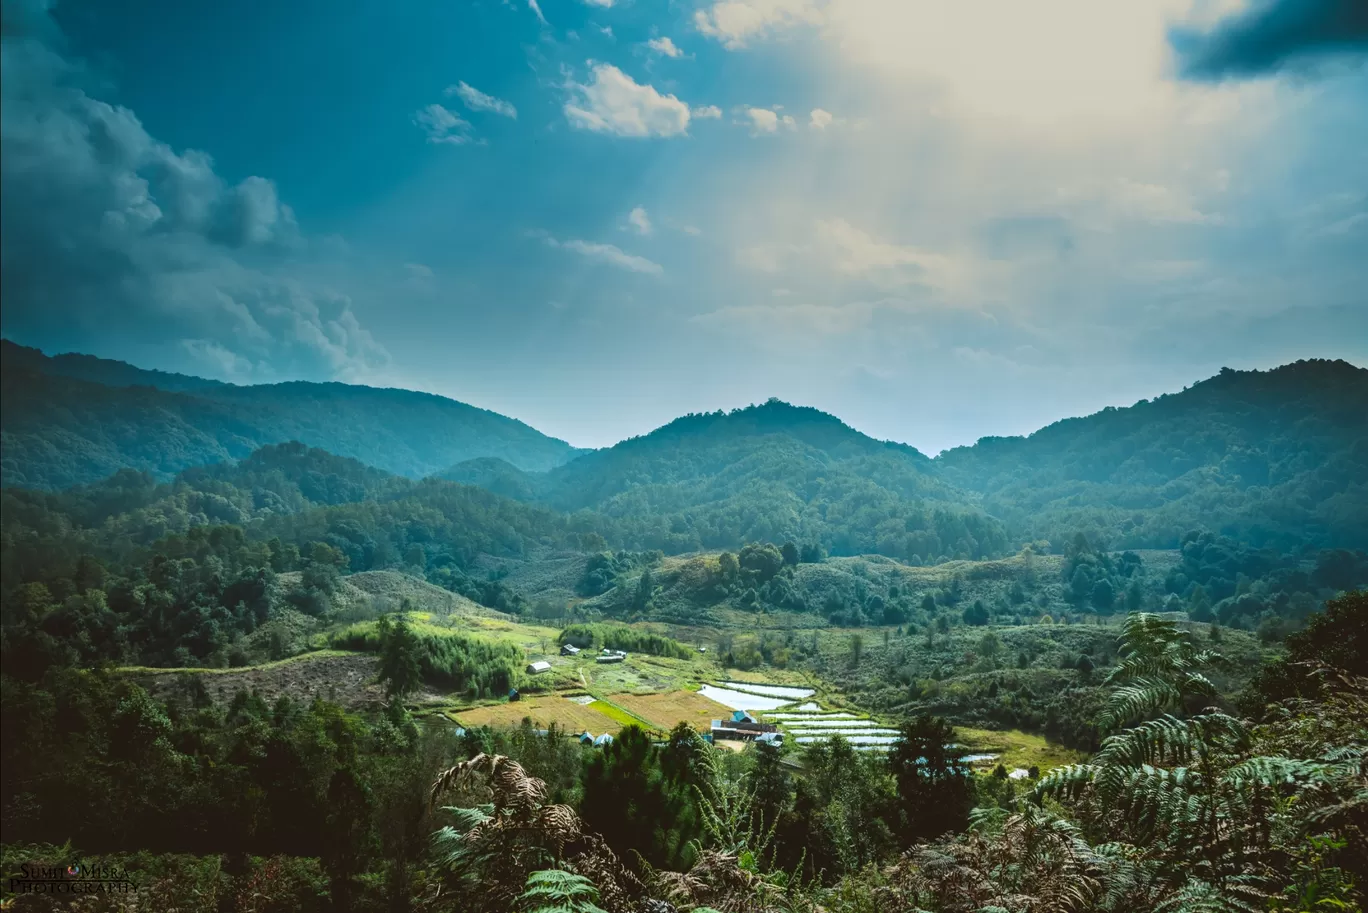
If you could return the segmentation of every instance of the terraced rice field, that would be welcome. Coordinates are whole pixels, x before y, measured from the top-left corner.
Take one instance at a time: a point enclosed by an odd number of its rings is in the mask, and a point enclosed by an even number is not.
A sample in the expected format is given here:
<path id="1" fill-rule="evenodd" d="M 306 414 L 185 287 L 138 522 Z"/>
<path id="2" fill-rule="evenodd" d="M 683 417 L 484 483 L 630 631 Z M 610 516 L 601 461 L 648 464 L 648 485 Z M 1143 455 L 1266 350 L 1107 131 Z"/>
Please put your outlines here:
<path id="1" fill-rule="evenodd" d="M 815 689 L 796 687 L 767 685 L 744 682 L 734 682 L 729 681 L 721 683 L 723 687 L 730 689 L 769 697 L 784 698 L 791 700 L 800 700 L 811 697 L 815 693 Z"/>
<path id="2" fill-rule="evenodd" d="M 734 710 L 762 711 L 775 710 L 794 702 L 792 698 L 773 698 L 704 684 L 699 693 L 724 706 Z"/>
<path id="3" fill-rule="evenodd" d="M 510 727 L 519 725 L 524 717 L 532 718 L 537 728 L 548 728 L 553 721 L 563 731 L 578 733 L 587 730 L 597 735 L 607 732 L 616 733 L 623 727 L 621 722 L 595 709 L 596 704 L 580 704 L 560 695 L 530 695 L 519 701 L 498 703 L 447 713 L 452 718 L 465 727 L 483 726 Z"/>
<path id="4" fill-rule="evenodd" d="M 669 730 L 679 722 L 686 722 L 701 732 L 709 731 L 712 720 L 728 718 L 730 714 L 729 708 L 710 699 L 697 692 L 676 691 L 667 693 L 645 694 L 619 694 L 609 695 L 610 700 L 637 716 L 664 730 Z"/>
<path id="5" fill-rule="evenodd" d="M 773 717 L 767 715 L 764 720 L 777 722 L 781 727 L 792 731 L 809 730 L 851 731 L 879 727 L 878 723 L 872 720 L 848 718 L 824 718 L 792 719 L 779 721 L 775 721 Z"/>
<path id="6" fill-rule="evenodd" d="M 859 748 L 866 748 L 885 747 L 898 741 L 899 737 L 894 731 L 880 734 L 854 733 L 840 733 L 843 739 L 850 744 Z M 823 733 L 819 734 L 793 734 L 794 741 L 800 744 L 805 744 L 823 741 L 831 738 L 835 733 Z"/>
<path id="7" fill-rule="evenodd" d="M 858 718 L 856 714 L 845 712 L 806 712 L 787 711 L 783 712 L 763 712 L 764 721 L 777 723 L 794 722 L 802 722 L 824 720 L 849 720 Z"/>

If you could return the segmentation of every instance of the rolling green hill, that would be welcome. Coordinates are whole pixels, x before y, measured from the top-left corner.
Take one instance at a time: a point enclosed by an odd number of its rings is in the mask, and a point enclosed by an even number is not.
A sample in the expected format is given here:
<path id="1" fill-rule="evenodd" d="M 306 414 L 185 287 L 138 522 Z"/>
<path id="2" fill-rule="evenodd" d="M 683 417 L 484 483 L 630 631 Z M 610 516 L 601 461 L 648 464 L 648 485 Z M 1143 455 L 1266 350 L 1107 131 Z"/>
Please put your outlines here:
<path id="1" fill-rule="evenodd" d="M 295 440 L 405 476 L 422 477 L 465 460 L 493 456 L 526 470 L 548 470 L 582 452 L 511 418 L 432 394 L 343 384 L 297 382 L 245 387 L 137 368 L 122 363 L 78 355 L 49 356 L 4 341 L 0 428 L 3 439 L 3 481 L 5 486 L 52 489 L 93 482 L 126 468 L 147 471 L 163 479 L 189 467 L 243 458 L 262 445 Z"/>
<path id="2" fill-rule="evenodd" d="M 709 548 L 734 548 L 750 541 L 813 543 L 834 554 L 876 553 L 921 564 L 944 558 L 979 558 L 1002 554 L 1008 545 L 1002 526 L 971 503 L 972 499 L 941 480 L 933 461 L 909 446 L 870 439 L 829 414 L 775 400 L 736 411 L 686 415 L 655 431 L 588 454 L 544 474 L 521 473 L 505 464 L 482 460 L 453 467 L 443 476 L 570 512 L 590 511 L 611 519 L 618 540 L 632 547 L 679 553 Z"/>
<path id="3" fill-rule="evenodd" d="M 1187 530 L 1203 527 L 1255 545 L 1368 547 L 1368 371 L 1342 361 L 1300 361 L 1264 372 L 1227 370 L 1182 392 L 1055 423 L 1027 437 L 981 439 L 976 445 L 948 450 L 934 461 L 946 481 L 982 495 L 983 507 L 1007 524 L 1014 538 L 1062 540 L 1082 529 L 1118 547 L 1174 548 Z"/>

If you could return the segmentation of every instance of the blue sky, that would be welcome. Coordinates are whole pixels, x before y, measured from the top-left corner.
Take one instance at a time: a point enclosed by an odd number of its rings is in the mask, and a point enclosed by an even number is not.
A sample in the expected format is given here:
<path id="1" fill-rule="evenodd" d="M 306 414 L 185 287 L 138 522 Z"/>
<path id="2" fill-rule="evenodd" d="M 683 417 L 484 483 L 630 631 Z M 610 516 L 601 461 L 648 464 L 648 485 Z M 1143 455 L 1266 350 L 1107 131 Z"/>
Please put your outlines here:
<path id="1" fill-rule="evenodd" d="M 779 397 L 833 411 L 862 431 L 934 451 L 1179 389 L 1224 367 L 1267 367 L 1306 356 L 1368 359 L 1368 15 L 1356 0 L 1166 0 L 1118 5 L 1079 0 L 594 0 L 230 4 L 5 0 L 0 204 L 4 335 L 52 351 L 75 350 L 239 382 L 334 379 L 428 390 L 510 414 L 578 445 L 603 446 L 689 413 Z"/>

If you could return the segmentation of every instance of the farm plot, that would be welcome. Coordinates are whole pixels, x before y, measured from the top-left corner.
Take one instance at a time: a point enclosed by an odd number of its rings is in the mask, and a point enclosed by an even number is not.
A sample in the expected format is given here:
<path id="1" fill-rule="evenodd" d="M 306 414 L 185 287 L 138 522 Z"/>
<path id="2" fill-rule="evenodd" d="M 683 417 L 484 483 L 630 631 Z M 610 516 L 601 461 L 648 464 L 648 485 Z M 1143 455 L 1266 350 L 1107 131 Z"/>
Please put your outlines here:
<path id="1" fill-rule="evenodd" d="M 447 714 L 466 727 L 482 726 L 518 726 L 524 717 L 530 718 L 540 728 L 548 728 L 553 721 L 563 731 L 578 733 L 587 730 L 597 735 L 606 732 L 616 733 L 622 726 L 620 722 L 596 709 L 596 703 L 582 704 L 560 695 L 536 695 L 514 702 L 506 702 L 453 711 Z"/>
<path id="2" fill-rule="evenodd" d="M 646 694 L 619 694 L 609 695 L 609 700 L 637 716 L 668 732 L 677 722 L 687 722 L 696 729 L 705 732 L 709 731 L 712 720 L 728 718 L 729 708 L 710 699 L 697 692 L 675 691 L 666 693 Z"/>
<path id="3" fill-rule="evenodd" d="M 792 703 L 792 699 L 767 697 L 718 687 L 711 685 L 704 685 L 698 693 L 724 706 L 734 710 L 763 711 L 775 710 Z"/>
<path id="4" fill-rule="evenodd" d="M 800 700 L 811 697 L 816 691 L 811 688 L 806 688 L 770 685 L 741 682 L 726 681 L 721 683 L 725 688 L 769 697 L 784 698 L 791 700 Z"/>
<path id="5" fill-rule="evenodd" d="M 873 720 L 845 718 L 810 718 L 806 719 L 790 719 L 777 722 L 781 727 L 792 731 L 811 730 L 849 731 L 870 728 L 879 728 L 880 724 Z M 766 721 L 774 719 L 766 715 Z"/>
<path id="6" fill-rule="evenodd" d="M 899 740 L 898 734 L 894 733 L 872 735 L 868 734 L 840 733 L 841 737 L 848 743 L 854 746 L 890 746 Z M 824 733 L 817 735 L 800 734 L 793 737 L 798 744 L 807 744 L 830 739 L 836 733 Z"/>
<path id="7" fill-rule="evenodd" d="M 767 722 L 786 723 L 797 723 L 815 721 L 835 721 L 856 719 L 858 715 L 848 712 L 766 712 L 761 715 Z"/>

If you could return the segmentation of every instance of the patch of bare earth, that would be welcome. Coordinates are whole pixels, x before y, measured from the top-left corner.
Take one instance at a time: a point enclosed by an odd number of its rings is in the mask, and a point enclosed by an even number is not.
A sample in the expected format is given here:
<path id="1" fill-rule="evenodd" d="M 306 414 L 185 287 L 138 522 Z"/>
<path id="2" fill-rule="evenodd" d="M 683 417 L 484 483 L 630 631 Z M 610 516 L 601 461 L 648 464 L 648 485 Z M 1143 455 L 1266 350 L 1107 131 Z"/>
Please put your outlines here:
<path id="1" fill-rule="evenodd" d="M 238 691 L 255 692 L 270 705 L 282 695 L 288 695 L 294 701 L 307 702 L 321 698 L 350 710 L 379 708 L 384 705 L 383 688 L 376 683 L 377 659 L 373 654 L 308 656 L 280 663 L 227 671 L 139 673 L 135 679 L 158 699 L 189 698 L 195 693 L 194 679 L 198 679 L 215 703 L 229 703 Z"/>

